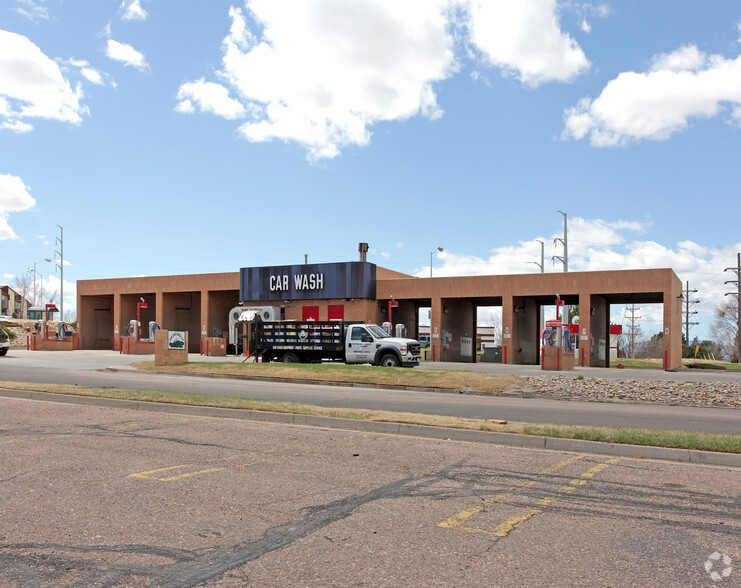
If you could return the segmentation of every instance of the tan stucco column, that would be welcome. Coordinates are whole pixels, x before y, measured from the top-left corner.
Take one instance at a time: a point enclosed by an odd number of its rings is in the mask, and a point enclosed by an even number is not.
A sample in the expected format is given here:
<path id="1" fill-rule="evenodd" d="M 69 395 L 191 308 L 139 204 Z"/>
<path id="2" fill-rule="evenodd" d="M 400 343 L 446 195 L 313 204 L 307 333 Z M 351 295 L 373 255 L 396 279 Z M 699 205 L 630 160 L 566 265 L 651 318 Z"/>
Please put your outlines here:
<path id="1" fill-rule="evenodd" d="M 590 327 L 589 331 L 590 357 L 589 361 L 591 366 L 600 367 L 609 367 L 610 362 L 609 353 L 609 340 L 610 336 L 609 331 L 609 313 L 607 300 L 602 296 L 593 294 L 590 298 L 589 313 L 590 311 Z"/>
<path id="2" fill-rule="evenodd" d="M 161 291 L 157 291 L 155 294 L 155 320 L 160 327 L 160 328 L 164 328 L 164 293 Z"/>
<path id="3" fill-rule="evenodd" d="M 120 293 L 114 293 L 113 298 L 113 317 L 114 329 L 113 333 L 114 341 L 114 350 L 119 350 L 119 343 L 121 335 L 123 329 L 122 320 L 121 295 Z"/>
<path id="4" fill-rule="evenodd" d="M 506 364 L 510 364 L 514 363 L 514 355 L 512 343 L 512 336 L 514 328 L 513 295 L 502 295 L 502 363 Z"/>
<path id="5" fill-rule="evenodd" d="M 208 290 L 201 290 L 201 310 L 200 314 L 201 318 L 200 331 L 200 338 L 202 339 L 208 337 L 210 328 L 209 317 L 209 311 L 210 299 Z"/>
<path id="6" fill-rule="evenodd" d="M 664 369 L 677 369 L 681 367 L 682 355 L 682 310 L 681 303 L 682 287 L 681 282 L 678 278 L 673 280 L 668 290 L 663 293 L 663 332 L 664 354 Z"/>
<path id="7" fill-rule="evenodd" d="M 442 340 L 441 336 L 442 330 L 442 310 L 443 306 L 441 298 L 433 298 L 431 301 L 431 314 L 430 337 L 430 347 L 433 361 L 441 361 L 442 347 Z"/>
<path id="8" fill-rule="evenodd" d="M 591 332 L 591 314 L 590 310 L 591 300 L 591 293 L 579 293 L 579 331 L 578 342 L 579 348 L 579 362 L 582 367 L 591 366 L 590 340 Z"/>

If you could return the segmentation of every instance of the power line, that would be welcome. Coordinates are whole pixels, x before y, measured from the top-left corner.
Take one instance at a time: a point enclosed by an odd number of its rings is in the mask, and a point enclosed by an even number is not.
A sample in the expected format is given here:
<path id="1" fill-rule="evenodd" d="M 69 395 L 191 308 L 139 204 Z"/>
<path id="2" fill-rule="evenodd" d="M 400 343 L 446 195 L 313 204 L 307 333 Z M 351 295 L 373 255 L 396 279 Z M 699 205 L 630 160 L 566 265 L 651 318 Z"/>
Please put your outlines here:
<path id="1" fill-rule="evenodd" d="M 635 359 L 635 339 L 641 335 L 640 325 L 636 325 L 636 321 L 642 317 L 640 315 L 636 315 L 636 311 L 641 309 L 636 307 L 632 303 L 629 317 L 626 315 L 623 317 L 626 318 L 630 321 L 630 330 L 628 334 L 631 341 L 631 359 Z M 626 314 L 628 311 L 627 306 L 626 308 Z"/>
<path id="2" fill-rule="evenodd" d="M 691 314 L 692 315 L 698 314 L 696 310 L 690 310 L 690 305 L 698 304 L 700 300 L 690 300 L 690 294 L 698 293 L 696 289 L 690 290 L 689 287 L 689 281 L 687 281 L 685 291 L 683 292 L 684 304 L 683 315 L 684 313 L 685 333 L 685 342 L 688 346 L 690 344 L 689 333 L 690 326 L 694 326 L 700 324 L 696 321 L 690 321 Z"/>
<path id="3" fill-rule="evenodd" d="M 737 292 L 729 292 L 724 295 L 729 295 L 736 296 L 737 302 L 737 314 L 736 318 L 737 322 L 737 328 L 735 340 L 736 356 L 736 361 L 741 361 L 741 253 L 737 253 L 737 266 L 735 267 L 726 268 L 724 271 L 731 271 L 736 273 L 736 280 L 731 280 L 725 281 L 725 284 L 736 284 L 737 288 Z"/>
<path id="4" fill-rule="evenodd" d="M 559 240 L 563 246 L 563 256 L 553 256 L 551 261 L 558 260 L 562 262 L 564 267 L 563 271 L 568 273 L 568 240 L 567 227 L 568 223 L 567 214 L 559 210 L 558 212 L 564 216 L 564 237 L 554 239 L 554 246 Z"/>

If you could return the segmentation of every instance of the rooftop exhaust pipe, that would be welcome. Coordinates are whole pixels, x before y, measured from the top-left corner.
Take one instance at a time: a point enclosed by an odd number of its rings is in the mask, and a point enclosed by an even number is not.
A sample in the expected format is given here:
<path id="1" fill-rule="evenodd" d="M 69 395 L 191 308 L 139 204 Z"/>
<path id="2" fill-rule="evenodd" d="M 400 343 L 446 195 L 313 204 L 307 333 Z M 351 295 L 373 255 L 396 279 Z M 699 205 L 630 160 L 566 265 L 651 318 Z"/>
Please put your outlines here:
<path id="1" fill-rule="evenodd" d="M 360 254 L 360 261 L 362 262 L 366 262 L 367 260 L 367 254 L 369 247 L 368 243 L 364 243 L 360 242 L 358 250 Z"/>

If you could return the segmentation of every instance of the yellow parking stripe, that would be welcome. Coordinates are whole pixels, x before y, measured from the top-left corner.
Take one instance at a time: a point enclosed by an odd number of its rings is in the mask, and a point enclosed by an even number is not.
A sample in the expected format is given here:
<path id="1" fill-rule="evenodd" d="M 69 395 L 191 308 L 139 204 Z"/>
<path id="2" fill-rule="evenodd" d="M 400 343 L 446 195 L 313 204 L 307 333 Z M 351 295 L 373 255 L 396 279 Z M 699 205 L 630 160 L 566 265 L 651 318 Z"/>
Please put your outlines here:
<path id="1" fill-rule="evenodd" d="M 238 455 L 208 460 L 196 463 L 173 465 L 137 473 L 129 474 L 128 477 L 168 482 L 204 474 L 252 466 L 270 462 L 319 453 L 315 450 L 281 454 L 255 459 L 251 461 L 220 466 L 186 472 L 168 476 L 157 476 L 163 472 L 167 472 L 211 464 L 239 459 L 250 455 L 255 456 L 261 454 L 275 454 L 278 450 L 274 449 L 261 452 L 245 452 Z M 337 444 L 339 446 L 346 446 L 356 444 L 355 440 Z M 375 441 L 385 438 L 382 436 L 366 438 L 367 441 Z"/>
<path id="2" fill-rule="evenodd" d="M 572 493 L 576 491 L 578 487 L 586 483 L 586 481 L 611 465 L 620 461 L 619 459 L 610 459 L 594 467 L 580 475 L 580 478 L 570 481 L 569 485 L 559 488 L 556 495 L 547 497 L 540 500 L 535 506 L 523 510 L 500 525 L 490 533 L 486 533 L 499 537 L 504 537 L 523 523 L 540 513 L 547 507 L 560 500 L 563 495 Z"/>
<path id="3" fill-rule="evenodd" d="M 545 469 L 532 479 L 521 483 L 515 486 L 507 492 L 495 495 L 487 498 L 483 500 L 482 504 L 472 507 L 461 512 L 438 524 L 439 527 L 450 528 L 457 527 L 467 520 L 481 512 L 485 509 L 487 505 L 505 500 L 511 497 L 516 491 L 531 486 L 536 482 L 545 476 L 554 472 L 577 460 L 582 459 L 582 456 L 573 456 Z M 464 528 L 462 529 L 475 532 L 482 532 L 484 530 Z"/>

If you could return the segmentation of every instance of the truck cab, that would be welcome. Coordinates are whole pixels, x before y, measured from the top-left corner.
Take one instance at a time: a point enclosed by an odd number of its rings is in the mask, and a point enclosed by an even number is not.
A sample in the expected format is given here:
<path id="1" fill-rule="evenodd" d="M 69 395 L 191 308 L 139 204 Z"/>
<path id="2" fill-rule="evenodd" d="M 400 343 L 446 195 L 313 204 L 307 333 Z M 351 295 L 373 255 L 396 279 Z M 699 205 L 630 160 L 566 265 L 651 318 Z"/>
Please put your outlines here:
<path id="1" fill-rule="evenodd" d="M 10 339 L 6 331 L 2 328 L 0 328 L 0 356 L 5 356 L 10 348 Z M 5 322 L 2 320 L 0 320 L 0 326 Z"/>
<path id="2" fill-rule="evenodd" d="M 413 367 L 418 365 L 420 361 L 420 345 L 418 341 L 411 339 L 391 337 L 387 332 L 377 325 L 361 324 L 348 325 L 348 330 L 345 340 L 345 358 L 347 363 L 368 363 L 385 367 Z"/>

